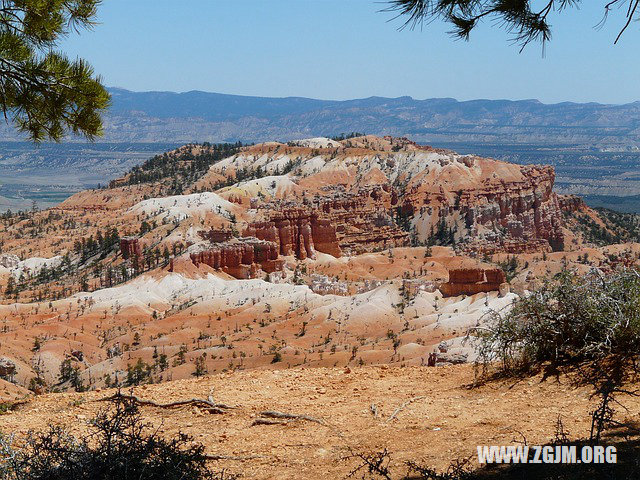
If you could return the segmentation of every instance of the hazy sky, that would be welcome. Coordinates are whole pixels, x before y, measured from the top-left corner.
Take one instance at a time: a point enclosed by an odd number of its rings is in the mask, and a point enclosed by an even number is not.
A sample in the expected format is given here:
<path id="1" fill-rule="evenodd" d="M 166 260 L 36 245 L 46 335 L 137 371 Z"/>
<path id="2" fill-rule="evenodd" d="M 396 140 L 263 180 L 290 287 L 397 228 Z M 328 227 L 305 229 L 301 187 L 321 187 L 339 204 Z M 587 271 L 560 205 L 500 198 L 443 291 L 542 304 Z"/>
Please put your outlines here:
<path id="1" fill-rule="evenodd" d="M 105 0 L 99 11 L 99 24 L 94 31 L 71 36 L 60 46 L 71 55 L 87 58 L 108 84 L 138 91 L 155 90 L 185 91 L 197 90 L 246 95 L 275 96 L 301 96 L 326 99 L 362 98 L 375 95 L 393 97 L 408 95 L 419 99 L 436 97 L 508 99 L 537 98 L 544 102 L 576 101 L 581 102 L 623 103 L 640 100 L 640 63 L 638 56 L 640 25 L 633 23 L 618 45 L 613 45 L 614 38 L 623 21 L 623 14 L 612 16 L 600 31 L 593 28 L 602 18 L 604 0 L 584 0 L 581 9 L 553 17 L 554 37 L 543 56 L 539 44 L 530 45 L 522 54 L 510 43 L 508 34 L 487 24 L 473 34 L 470 42 L 456 41 L 446 34 L 450 26 L 436 23 L 415 31 L 398 31 L 401 21 L 388 22 L 393 14 L 378 12 L 386 6 L 382 0 L 185 0 Z"/>

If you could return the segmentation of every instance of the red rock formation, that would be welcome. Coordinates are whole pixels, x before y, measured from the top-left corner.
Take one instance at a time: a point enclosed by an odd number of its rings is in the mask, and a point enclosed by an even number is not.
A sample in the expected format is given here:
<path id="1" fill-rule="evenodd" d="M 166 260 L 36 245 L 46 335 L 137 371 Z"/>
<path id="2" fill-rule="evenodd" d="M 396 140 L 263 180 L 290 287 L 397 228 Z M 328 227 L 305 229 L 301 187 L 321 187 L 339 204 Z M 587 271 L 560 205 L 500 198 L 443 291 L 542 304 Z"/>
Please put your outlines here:
<path id="1" fill-rule="evenodd" d="M 564 249 L 564 236 L 562 230 L 564 223 L 559 196 L 552 191 L 555 178 L 553 166 L 521 166 L 522 180 L 517 181 L 487 180 L 484 184 L 455 191 L 454 202 L 451 201 L 444 190 L 439 194 L 421 192 L 415 184 L 405 195 L 404 202 L 412 204 L 415 212 L 425 213 L 425 209 L 434 210 L 432 225 L 444 219 L 447 224 L 455 222 L 456 217 L 464 221 L 455 225 L 466 245 L 463 249 L 469 252 L 480 252 L 507 251 L 511 253 L 519 253 L 550 250 L 557 251 Z"/>
<path id="2" fill-rule="evenodd" d="M 199 231 L 198 233 L 202 238 L 211 242 L 216 243 L 224 242 L 229 240 L 233 237 L 233 233 L 231 230 L 221 229 L 216 229 L 212 228 L 208 231 Z"/>
<path id="3" fill-rule="evenodd" d="M 455 269 L 449 271 L 449 283 L 459 284 L 463 284 L 483 282 L 485 279 L 485 272 L 483 269 L 471 268 L 465 269 Z"/>
<path id="4" fill-rule="evenodd" d="M 284 260 L 279 258 L 279 252 L 276 244 L 272 242 L 267 242 L 251 239 L 247 241 L 254 247 L 254 262 L 260 265 L 263 271 L 267 273 L 272 273 L 276 271 L 282 271 L 284 266 Z"/>
<path id="5" fill-rule="evenodd" d="M 503 271 L 499 268 L 488 269 L 476 268 L 470 268 L 466 269 L 453 269 L 449 271 L 449 282 L 440 285 L 439 289 L 444 296 L 472 295 L 483 292 L 496 291 L 500 291 L 500 286 L 506 282 L 506 277 Z"/>
<path id="6" fill-rule="evenodd" d="M 406 139 L 364 137 L 345 141 L 345 149 L 331 153 L 349 165 L 349 171 L 336 173 L 335 183 L 330 175 L 331 170 L 299 175 L 303 194 L 297 192 L 268 203 L 252 198 L 251 207 L 265 212 L 258 217 L 268 223 L 248 227 L 247 234 L 278 242 L 281 254 L 304 258 L 312 255 L 312 250 L 324 251 L 336 255 L 339 247 L 341 253 L 356 254 L 409 244 L 410 238 L 423 243 L 444 224 L 449 234 L 448 241 L 454 240 L 458 247 L 470 253 L 504 251 L 511 253 L 564 250 L 563 211 L 580 208 L 580 200 L 559 196 L 552 191 L 556 175 L 551 166 L 520 166 L 469 155 L 463 156 L 447 151 L 419 146 Z M 303 158 L 314 154 L 304 149 L 297 153 Z M 262 146 L 262 153 L 276 153 L 268 146 Z"/>
<path id="7" fill-rule="evenodd" d="M 561 210 L 565 212 L 573 212 L 585 209 L 587 208 L 587 206 L 582 198 L 574 195 L 558 195 L 559 205 Z"/>
<path id="8" fill-rule="evenodd" d="M 460 252 L 471 255 L 491 255 L 501 253 L 515 254 L 549 252 L 553 250 L 546 239 L 533 239 L 526 241 L 523 240 L 499 239 L 494 242 L 489 243 L 471 242 L 461 247 Z"/>
<path id="9" fill-rule="evenodd" d="M 398 199 L 397 192 L 388 184 L 360 188 L 357 193 L 347 192 L 339 185 L 326 187 L 326 194 L 314 196 L 310 201 L 305 200 L 305 206 L 292 205 L 285 206 L 277 202 L 262 205 L 268 221 L 250 223 L 243 234 L 278 243 L 281 255 L 294 255 L 300 259 L 314 256 L 314 250 L 339 257 L 346 251 L 353 255 L 408 244 L 409 234 L 397 226 L 392 217 L 393 207 Z"/>
<path id="10" fill-rule="evenodd" d="M 309 215 L 297 209 L 292 209 L 280 213 L 273 217 L 272 220 L 278 232 L 280 251 L 281 255 L 294 255 L 299 259 L 303 260 L 308 257 L 313 258 L 315 257 L 312 235 L 312 229 L 310 223 Z"/>
<path id="11" fill-rule="evenodd" d="M 314 217 L 311 225 L 313 242 L 316 250 L 320 252 L 329 254 L 337 258 L 341 256 L 342 252 L 337 239 L 336 228 L 328 219 L 319 219 Z"/>
<path id="12" fill-rule="evenodd" d="M 392 247 L 403 246 L 409 244 L 409 233 L 401 229 L 393 219 L 393 209 L 398 200 L 397 192 L 388 185 L 377 185 L 369 188 L 362 188 L 356 193 L 335 192 L 329 198 L 319 202 L 318 208 L 322 213 L 322 218 L 335 225 L 336 239 L 341 251 L 351 254 L 357 254 L 380 250 Z"/>
<path id="13" fill-rule="evenodd" d="M 277 246 L 281 255 L 295 255 L 297 259 L 315 258 L 315 250 L 331 254 L 338 257 L 342 254 L 335 235 L 335 227 L 329 222 L 325 220 L 319 220 L 316 214 L 303 208 L 290 208 L 271 215 L 270 221 L 250 223 L 244 231 L 244 236 L 252 236 L 265 241 L 274 242 Z"/>
<path id="14" fill-rule="evenodd" d="M 506 282 L 506 276 L 503 270 L 499 268 L 495 268 L 491 269 L 485 269 L 484 272 L 487 283 L 495 284 L 499 285 Z"/>
<path id="15" fill-rule="evenodd" d="M 236 278 L 241 279 L 256 278 L 260 268 L 265 272 L 270 273 L 282 270 L 285 262 L 278 258 L 278 251 L 276 243 L 263 241 L 253 238 L 243 238 L 225 242 L 212 244 L 210 248 L 189 254 L 194 265 L 204 264 L 223 271 Z"/>
<path id="16" fill-rule="evenodd" d="M 120 239 L 120 250 L 122 254 L 123 258 L 127 259 L 135 256 L 142 257 L 142 246 L 139 238 L 133 237 L 124 237 Z"/>
<path id="17" fill-rule="evenodd" d="M 482 191 L 476 193 L 466 192 L 466 197 L 460 200 L 467 206 L 465 214 L 471 217 L 477 223 L 486 225 L 494 222 L 506 230 L 506 236 L 524 241 L 540 239 L 546 240 L 553 250 L 562 250 L 564 242 L 561 226 L 563 222 L 557 195 L 552 192 L 555 175 L 553 168 L 548 166 L 528 166 L 521 169 L 526 179 L 518 184 L 505 183 L 502 188 L 489 193 Z M 473 206 L 476 202 L 485 207 L 477 208 Z"/>

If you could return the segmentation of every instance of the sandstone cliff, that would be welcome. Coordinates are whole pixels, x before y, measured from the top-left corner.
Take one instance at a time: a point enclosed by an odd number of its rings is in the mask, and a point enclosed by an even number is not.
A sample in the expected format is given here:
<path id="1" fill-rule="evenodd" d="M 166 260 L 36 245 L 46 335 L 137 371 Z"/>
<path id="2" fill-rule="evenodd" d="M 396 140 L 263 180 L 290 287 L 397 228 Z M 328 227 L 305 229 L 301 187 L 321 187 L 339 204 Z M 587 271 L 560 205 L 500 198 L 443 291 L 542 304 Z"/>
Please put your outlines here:
<path id="1" fill-rule="evenodd" d="M 207 247 L 201 247 L 196 251 L 190 253 L 190 258 L 195 265 L 204 264 L 212 268 L 221 270 L 234 277 L 240 279 L 256 278 L 260 269 L 266 273 L 270 273 L 282 270 L 284 262 L 280 258 L 276 243 L 250 238 L 241 238 L 213 244 Z"/>
<path id="2" fill-rule="evenodd" d="M 304 258 L 312 256 L 315 249 L 333 255 L 354 254 L 411 244 L 456 244 L 462 252 L 512 252 L 555 251 L 564 249 L 563 209 L 579 208 L 579 201 L 560 197 L 553 192 L 555 173 L 550 166 L 524 166 L 417 145 L 405 139 L 361 137 L 343 141 L 341 146 L 325 146 L 318 140 L 312 145 L 285 145 L 273 143 L 251 147 L 212 166 L 209 173 L 198 183 L 198 189 L 223 177 L 233 179 L 252 170 L 263 177 L 240 181 L 233 186 L 218 191 L 221 196 L 251 208 L 256 214 L 247 224 L 246 233 L 279 244 L 281 254 Z"/>

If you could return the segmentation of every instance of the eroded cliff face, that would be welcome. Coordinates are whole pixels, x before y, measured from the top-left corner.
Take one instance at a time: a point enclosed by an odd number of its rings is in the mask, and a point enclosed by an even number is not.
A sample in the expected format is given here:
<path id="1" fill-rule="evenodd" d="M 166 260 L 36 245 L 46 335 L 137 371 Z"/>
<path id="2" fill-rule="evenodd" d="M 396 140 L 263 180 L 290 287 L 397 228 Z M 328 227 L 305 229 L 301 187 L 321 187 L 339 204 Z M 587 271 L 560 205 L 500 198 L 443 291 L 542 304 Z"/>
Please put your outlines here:
<path id="1" fill-rule="evenodd" d="M 453 269 L 449 271 L 449 278 L 448 282 L 438 285 L 438 288 L 443 295 L 447 297 L 452 297 L 462 295 L 473 295 L 478 293 L 494 291 L 499 291 L 501 286 L 506 283 L 506 277 L 504 272 L 499 268 L 468 268 L 464 269 Z"/>
<path id="2" fill-rule="evenodd" d="M 280 255 L 294 255 L 297 259 L 314 258 L 316 251 L 339 257 L 345 254 L 351 255 L 380 250 L 387 248 L 407 245 L 409 241 L 409 233 L 398 226 L 394 221 L 392 216 L 397 194 L 388 184 L 383 187 L 361 188 L 355 193 L 346 191 L 339 187 L 326 189 L 323 195 L 316 195 L 310 199 L 304 198 L 301 207 L 293 207 L 289 204 L 279 201 L 271 202 L 262 206 L 262 214 L 270 220 L 259 222 L 250 222 L 243 234 L 279 244 Z"/>
<path id="3" fill-rule="evenodd" d="M 564 221 L 558 196 L 552 191 L 555 177 L 554 169 L 549 166 L 526 166 L 521 168 L 523 179 L 517 182 L 494 182 L 487 188 L 470 189 L 458 192 L 458 202 L 460 214 L 464 221 L 464 234 L 469 238 L 465 249 L 492 253 L 502 251 L 512 253 L 518 253 L 549 250 L 558 251 L 564 249 L 564 237 L 562 229 Z M 447 207 L 445 215 L 451 211 L 451 206 Z"/>
<path id="4" fill-rule="evenodd" d="M 315 258 L 314 241 L 312 225 L 317 218 L 311 213 L 302 208 L 292 208 L 272 214 L 270 221 L 250 223 L 245 230 L 244 234 L 274 243 L 277 247 L 279 254 L 286 256 L 293 255 L 298 259 Z M 332 229 L 333 236 L 335 239 L 335 229 Z M 336 256 L 340 255 L 340 251 L 335 251 Z"/>
<path id="5" fill-rule="evenodd" d="M 277 245 L 273 242 L 264 241 L 253 238 L 241 238 L 217 243 L 212 243 L 208 246 L 199 248 L 197 252 L 190 252 L 190 258 L 195 265 L 204 264 L 212 268 L 220 270 L 238 279 L 256 278 L 261 270 L 267 273 L 283 270 L 284 261 L 279 256 Z"/>
<path id="6" fill-rule="evenodd" d="M 398 246 L 426 244 L 455 244 L 460 251 L 481 253 L 506 252 L 514 253 L 559 250 L 564 248 L 562 209 L 577 208 L 574 200 L 562 200 L 553 191 L 555 176 L 553 168 L 548 166 L 523 166 L 416 145 L 410 142 L 387 138 L 364 137 L 340 148 L 313 148 L 272 144 L 253 147 L 212 167 L 212 178 L 235 175 L 250 168 L 258 168 L 271 176 L 241 182 L 218 193 L 243 205 L 250 205 L 253 218 L 247 221 L 245 234 L 277 243 L 282 255 L 293 255 L 301 259 L 313 257 L 315 250 L 336 256 L 358 254 Z M 278 175 L 283 165 L 289 165 L 286 175 Z"/>

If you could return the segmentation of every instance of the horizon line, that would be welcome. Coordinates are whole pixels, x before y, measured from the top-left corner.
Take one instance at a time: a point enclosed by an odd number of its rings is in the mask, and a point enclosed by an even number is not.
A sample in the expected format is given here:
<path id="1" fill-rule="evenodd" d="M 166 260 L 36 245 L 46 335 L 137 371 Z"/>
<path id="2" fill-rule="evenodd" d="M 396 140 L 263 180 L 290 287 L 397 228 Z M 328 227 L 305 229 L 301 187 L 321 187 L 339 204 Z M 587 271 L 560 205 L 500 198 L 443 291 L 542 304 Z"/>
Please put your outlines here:
<path id="1" fill-rule="evenodd" d="M 225 93 L 195 89 L 184 91 L 160 90 L 132 90 L 128 88 L 117 86 L 105 86 L 109 90 L 121 90 L 129 93 L 148 94 L 164 94 L 183 95 L 196 93 L 234 97 L 282 100 L 295 99 L 316 101 L 320 102 L 341 103 L 361 100 L 380 99 L 393 100 L 408 99 L 418 102 L 433 101 L 437 100 L 442 101 L 450 101 L 458 103 L 466 103 L 486 101 L 491 102 L 534 103 L 548 106 L 567 105 L 565 104 L 578 105 L 624 106 L 640 103 L 640 100 L 623 103 L 604 103 L 596 101 L 591 101 L 579 102 L 571 101 L 551 102 L 547 103 L 535 98 L 521 99 L 493 98 L 476 98 L 464 100 L 460 100 L 454 97 L 430 97 L 422 99 L 416 98 L 408 95 L 393 97 L 374 95 L 366 97 L 352 98 L 340 100 L 300 96 L 293 95 L 289 96 L 275 96 L 253 95 Z"/>

